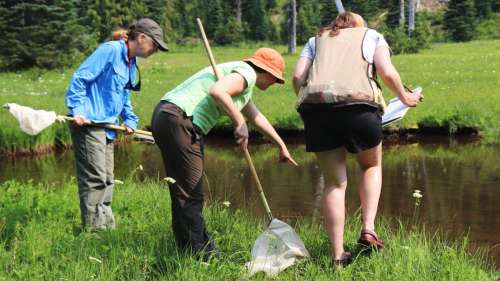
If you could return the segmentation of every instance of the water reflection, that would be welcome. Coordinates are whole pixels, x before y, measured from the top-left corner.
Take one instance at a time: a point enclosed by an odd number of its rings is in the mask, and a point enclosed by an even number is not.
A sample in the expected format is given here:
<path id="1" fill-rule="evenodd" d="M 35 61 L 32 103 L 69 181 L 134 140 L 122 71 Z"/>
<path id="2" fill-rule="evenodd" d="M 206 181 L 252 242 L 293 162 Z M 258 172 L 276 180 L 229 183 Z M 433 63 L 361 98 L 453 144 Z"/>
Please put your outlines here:
<path id="1" fill-rule="evenodd" d="M 500 154 L 497 147 L 472 144 L 432 144 L 414 145 L 393 145 L 384 147 L 383 174 L 383 185 L 379 211 L 382 216 L 402 218 L 411 218 L 414 214 L 414 199 L 412 195 L 415 188 L 423 192 L 419 210 L 420 219 L 428 228 L 444 230 L 450 238 L 461 237 L 467 232 L 473 244 L 493 248 L 489 253 L 496 265 L 500 268 L 500 203 Z M 304 145 L 292 145 L 289 150 L 300 165 L 299 167 L 278 163 L 278 152 L 272 145 L 260 145 L 249 148 L 273 214 L 278 217 L 317 216 L 321 214 L 319 204 L 323 187 L 322 177 L 313 155 L 304 152 Z M 204 178 L 207 200 L 231 201 L 231 208 L 242 208 L 257 216 L 265 216 L 253 185 L 252 179 L 243 156 L 232 144 L 223 144 L 219 143 L 208 143 L 206 150 L 206 169 Z M 60 183 L 74 176 L 74 166 L 72 152 L 36 158 L 4 159 L 0 165 L 0 181 L 11 179 L 26 181 Z M 165 176 L 159 152 L 155 146 L 137 144 L 117 147 L 115 158 L 116 178 L 140 180 L 147 178 L 161 179 Z M 350 180 L 346 198 L 348 213 L 353 214 L 359 206 L 357 190 L 357 181 L 360 172 L 354 159 L 348 159 L 348 176 Z M 144 166 L 142 172 L 137 169 L 138 165 Z"/>

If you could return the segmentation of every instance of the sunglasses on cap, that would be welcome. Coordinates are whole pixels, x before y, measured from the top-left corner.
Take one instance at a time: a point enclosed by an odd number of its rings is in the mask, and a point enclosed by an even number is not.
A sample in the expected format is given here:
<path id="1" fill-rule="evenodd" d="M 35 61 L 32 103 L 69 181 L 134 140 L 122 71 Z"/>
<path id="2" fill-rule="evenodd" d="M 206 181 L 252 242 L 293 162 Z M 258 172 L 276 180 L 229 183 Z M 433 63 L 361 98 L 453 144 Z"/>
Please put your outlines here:
<path id="1" fill-rule="evenodd" d="M 123 89 L 135 91 L 140 91 L 141 87 L 141 77 L 140 70 L 137 64 L 134 64 L 136 68 L 137 72 L 137 78 L 138 78 L 137 82 L 133 84 L 132 81 L 131 71 L 129 71 L 129 80 Z"/>

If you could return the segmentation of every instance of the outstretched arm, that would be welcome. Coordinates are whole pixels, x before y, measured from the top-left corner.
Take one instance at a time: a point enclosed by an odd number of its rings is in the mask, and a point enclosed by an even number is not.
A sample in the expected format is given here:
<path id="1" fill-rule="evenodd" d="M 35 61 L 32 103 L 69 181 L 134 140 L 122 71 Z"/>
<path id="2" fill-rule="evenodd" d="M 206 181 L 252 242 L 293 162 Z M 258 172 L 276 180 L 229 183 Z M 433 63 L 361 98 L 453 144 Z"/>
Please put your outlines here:
<path id="1" fill-rule="evenodd" d="M 252 101 L 249 101 L 247 105 L 243 108 L 242 112 L 250 123 L 260 132 L 267 138 L 275 142 L 280 148 L 280 162 L 288 162 L 296 166 L 298 165 L 294 160 L 289 153 L 287 148 L 284 142 L 267 119 L 258 109 Z"/>

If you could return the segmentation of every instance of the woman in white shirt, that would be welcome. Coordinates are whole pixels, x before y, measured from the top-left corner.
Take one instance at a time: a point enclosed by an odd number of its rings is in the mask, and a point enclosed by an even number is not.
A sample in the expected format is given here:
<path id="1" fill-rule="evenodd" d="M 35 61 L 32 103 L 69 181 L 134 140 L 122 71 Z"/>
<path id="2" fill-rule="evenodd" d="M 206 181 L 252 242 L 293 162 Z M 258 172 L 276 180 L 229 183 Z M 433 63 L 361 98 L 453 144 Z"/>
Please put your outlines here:
<path id="1" fill-rule="evenodd" d="M 321 29 L 316 36 L 311 38 L 306 45 L 295 67 L 293 78 L 293 86 L 298 97 L 297 108 L 304 122 L 306 141 L 306 151 L 315 153 L 324 176 L 325 186 L 323 201 L 324 223 L 331 243 L 332 263 L 334 268 L 339 269 L 351 262 L 352 253 L 344 251 L 343 242 L 345 215 L 345 193 L 347 185 L 346 160 L 347 151 L 354 154 L 362 171 L 359 189 L 362 211 L 362 229 L 358 243 L 368 247 L 383 248 L 383 242 L 375 232 L 375 219 L 381 190 L 382 176 L 381 164 L 382 156 L 381 135 L 382 137 L 381 116 L 386 106 L 376 79 L 379 75 L 387 87 L 400 98 L 405 105 L 415 107 L 423 97 L 406 91 L 396 70 L 391 62 L 390 49 L 383 36 L 374 30 L 366 28 L 362 17 L 350 12 L 340 13 L 331 24 Z"/>

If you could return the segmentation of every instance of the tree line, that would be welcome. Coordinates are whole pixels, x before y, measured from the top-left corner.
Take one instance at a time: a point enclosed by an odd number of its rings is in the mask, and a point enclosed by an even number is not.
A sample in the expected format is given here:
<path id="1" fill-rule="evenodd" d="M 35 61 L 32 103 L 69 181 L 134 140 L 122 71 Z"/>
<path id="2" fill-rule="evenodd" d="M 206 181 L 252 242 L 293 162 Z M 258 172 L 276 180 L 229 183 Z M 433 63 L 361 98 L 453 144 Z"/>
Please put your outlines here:
<path id="1" fill-rule="evenodd" d="M 2 0 L 0 4 L 0 44 L 1 52 L 0 67 L 11 69 L 34 67 L 51 68 L 70 65 L 90 52 L 101 42 L 107 40 L 113 29 L 128 27 L 136 18 L 149 17 L 160 23 L 164 30 L 167 42 L 181 45 L 197 42 L 199 35 L 195 21 L 195 17 L 200 17 L 203 21 L 208 37 L 216 44 L 224 45 L 247 41 L 266 41 L 274 43 L 284 44 L 288 42 L 290 26 L 288 19 L 292 16 L 291 1 L 286 0 L 35 0 Z M 428 43 L 434 18 L 427 13 L 416 13 L 414 34 L 407 33 L 408 21 L 402 20 L 407 12 L 402 12 L 402 7 L 408 7 L 408 2 L 403 0 L 343 0 L 343 4 L 346 9 L 361 14 L 369 24 L 384 32 L 393 49 L 402 52 L 412 52 Z M 463 41 L 472 39 L 475 27 L 479 19 L 486 19 L 499 12 L 500 0 L 450 0 L 448 7 L 438 22 L 444 26 L 448 39 Z M 334 0 L 294 0 L 296 9 L 296 36 L 298 44 L 303 44 L 307 39 L 315 34 L 320 27 L 329 23 L 336 17 L 337 11 Z"/>

